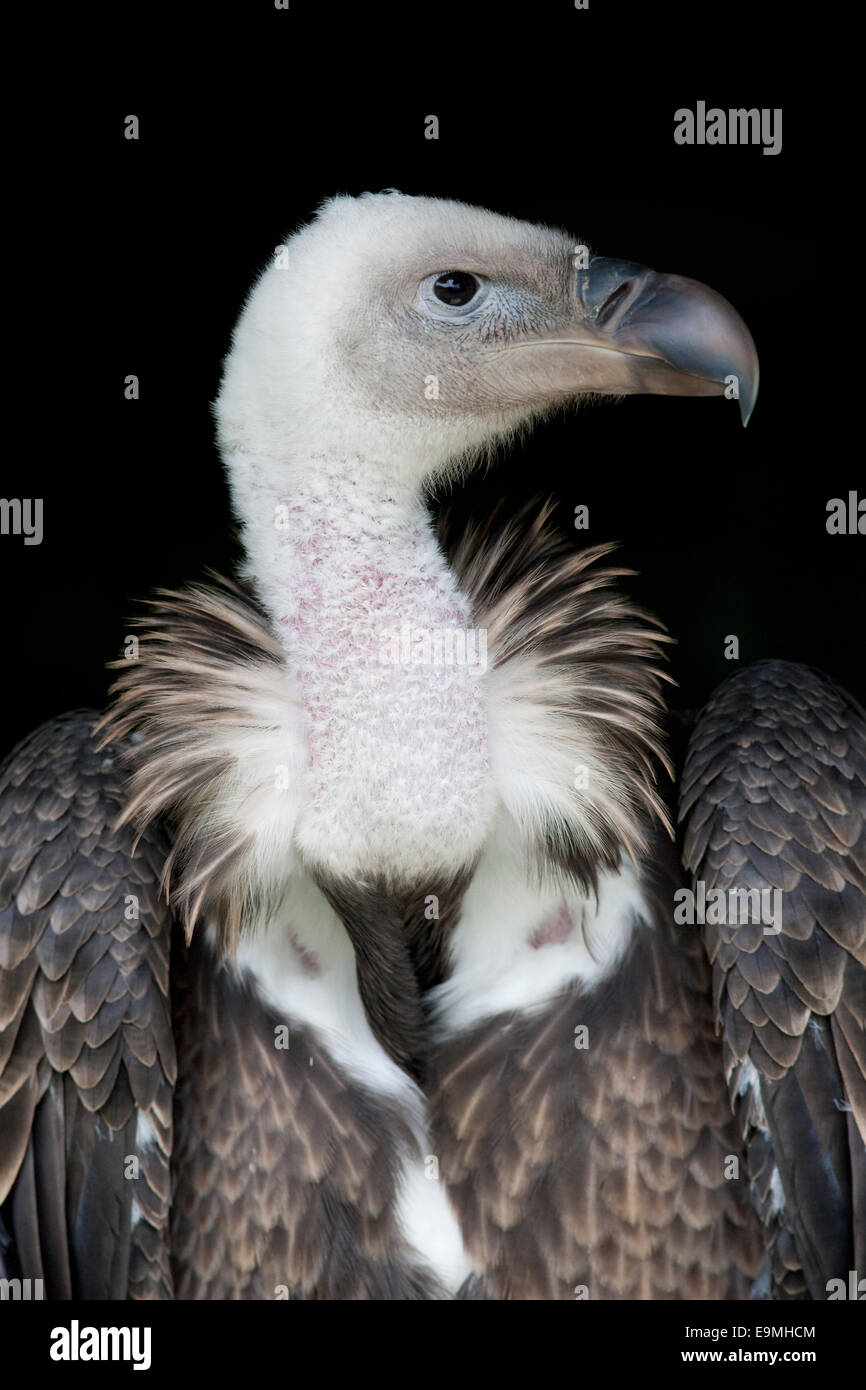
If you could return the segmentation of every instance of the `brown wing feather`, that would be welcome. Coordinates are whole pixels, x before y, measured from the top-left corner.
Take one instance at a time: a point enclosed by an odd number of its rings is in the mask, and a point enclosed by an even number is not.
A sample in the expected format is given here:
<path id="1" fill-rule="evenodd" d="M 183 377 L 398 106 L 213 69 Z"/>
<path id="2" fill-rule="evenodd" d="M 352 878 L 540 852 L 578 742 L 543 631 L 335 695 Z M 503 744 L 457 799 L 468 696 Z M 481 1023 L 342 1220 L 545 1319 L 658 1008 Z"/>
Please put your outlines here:
<path id="1" fill-rule="evenodd" d="M 172 1293 L 168 1251 L 168 1188 L 175 1058 L 169 1011 L 169 918 L 158 892 L 166 845 L 153 826 L 133 851 L 133 831 L 113 829 L 123 804 L 124 779 L 116 766 L 113 747 L 98 753 L 90 737 L 97 715 L 79 710 L 42 726 L 11 753 L 0 773 L 0 1180 L 0 1202 L 13 1245 L 4 1258 L 11 1277 L 43 1278 L 48 1297 L 167 1297 Z M 139 1111 L 148 1112 L 155 1143 L 138 1154 L 135 1129 Z M 126 1177 L 126 1157 L 140 1157 L 140 1176 Z M 144 1219 L 133 1224 L 132 1203 L 136 1202 Z"/>
<path id="2" fill-rule="evenodd" d="M 176 1185 L 171 1224 L 177 1295 L 181 1299 L 410 1300 L 445 1297 L 432 1275 L 408 1252 L 397 1224 L 396 1205 L 402 1159 L 411 1153 L 420 1164 L 413 1137 L 393 1104 L 346 1077 L 314 1030 L 275 1017 L 233 971 L 220 967 L 208 943 L 197 934 L 187 950 L 183 941 L 176 942 L 175 1019 L 180 1065 L 177 1093 Z M 288 1047 L 275 1047 L 275 1026 L 288 1023 Z"/>
<path id="3" fill-rule="evenodd" d="M 752 1145 L 755 1192 L 765 1224 L 771 1270 L 779 1295 L 825 1298 L 827 1282 L 866 1262 L 866 968 L 866 715 L 854 700 L 817 671 L 783 662 L 765 661 L 748 668 L 723 684 L 700 716 L 691 741 L 682 782 L 680 815 L 686 824 L 684 860 L 687 868 L 710 889 L 779 889 L 781 896 L 781 932 L 766 932 L 760 923 L 728 922 L 703 928 L 714 968 L 714 996 L 724 1039 L 725 1067 Z M 750 1094 L 751 1078 L 761 1094 Z"/>
<path id="4" fill-rule="evenodd" d="M 445 1042 L 433 1053 L 432 1102 L 435 1148 L 473 1260 L 481 1271 L 481 1287 L 467 1288 L 463 1297 L 571 1300 L 583 1285 L 591 1299 L 727 1299 L 748 1297 L 760 1254 L 760 1241 L 745 1182 L 733 1177 L 730 1159 L 740 1153 L 722 1073 L 720 1048 L 713 1034 L 707 963 L 697 934 L 673 931 L 670 887 L 655 897 L 654 927 L 639 929 L 628 960 L 586 997 L 575 987 L 543 1010 L 529 1014 L 502 1014 Z M 575 1047 L 575 1028 L 588 1028 L 588 1047 Z"/>

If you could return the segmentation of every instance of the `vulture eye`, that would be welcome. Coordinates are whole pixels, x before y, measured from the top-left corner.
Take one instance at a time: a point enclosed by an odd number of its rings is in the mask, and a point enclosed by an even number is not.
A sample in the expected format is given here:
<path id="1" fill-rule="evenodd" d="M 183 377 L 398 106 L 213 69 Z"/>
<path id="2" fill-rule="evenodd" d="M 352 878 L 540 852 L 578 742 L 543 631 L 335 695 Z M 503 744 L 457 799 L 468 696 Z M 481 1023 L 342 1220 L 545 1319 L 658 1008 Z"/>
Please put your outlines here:
<path id="1" fill-rule="evenodd" d="M 470 273 L 458 271 L 449 271 L 438 276 L 433 285 L 433 292 L 440 301 L 452 307 L 461 307 L 467 305 L 476 295 L 480 286 L 477 278 Z"/>

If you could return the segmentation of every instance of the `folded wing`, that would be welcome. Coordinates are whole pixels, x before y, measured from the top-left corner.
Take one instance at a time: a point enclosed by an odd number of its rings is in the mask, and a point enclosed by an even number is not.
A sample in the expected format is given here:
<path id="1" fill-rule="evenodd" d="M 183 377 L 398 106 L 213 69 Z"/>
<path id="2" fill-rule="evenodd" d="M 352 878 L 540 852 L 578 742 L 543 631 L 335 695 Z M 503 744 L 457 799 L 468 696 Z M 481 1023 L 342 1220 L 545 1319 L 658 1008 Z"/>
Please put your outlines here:
<path id="1" fill-rule="evenodd" d="M 770 1292 L 776 1297 L 827 1298 L 829 1283 L 866 1264 L 866 715 L 854 699 L 817 671 L 778 660 L 754 664 L 724 683 L 701 714 L 691 740 L 681 787 L 680 817 L 685 821 L 684 862 L 705 895 L 715 888 L 725 895 L 724 920 L 706 922 L 702 931 L 713 967 L 716 1016 L 723 1033 L 726 1074 L 747 1140 L 753 1192 L 765 1227 Z M 743 909 L 734 910 L 731 889 L 764 893 L 763 921 L 742 921 Z"/>
<path id="2" fill-rule="evenodd" d="M 147 1298 L 172 1296 L 167 1236 L 175 1054 L 169 1003 L 170 917 L 158 887 L 168 847 L 158 826 L 150 826 L 137 843 L 132 827 L 113 828 L 124 804 L 124 779 L 115 745 L 99 751 L 91 736 L 97 715 L 79 710 L 42 725 L 12 752 L 0 772 L 0 1273 L 9 1278 L 42 1279 L 47 1298 Z"/>

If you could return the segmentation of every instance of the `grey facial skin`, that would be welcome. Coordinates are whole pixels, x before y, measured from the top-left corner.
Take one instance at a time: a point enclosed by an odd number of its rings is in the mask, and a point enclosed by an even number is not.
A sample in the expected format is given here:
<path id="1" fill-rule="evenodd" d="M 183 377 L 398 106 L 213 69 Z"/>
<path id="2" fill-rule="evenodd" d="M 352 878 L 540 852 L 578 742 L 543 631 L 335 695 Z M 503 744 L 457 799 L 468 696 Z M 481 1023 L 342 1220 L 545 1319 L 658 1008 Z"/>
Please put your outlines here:
<path id="1" fill-rule="evenodd" d="M 702 283 L 676 275 L 655 272 L 634 262 L 592 256 L 586 269 L 576 269 L 573 326 L 514 344 L 507 352 L 537 354 L 544 349 L 546 376 L 562 377 L 563 389 L 584 389 L 606 394 L 718 395 L 727 392 L 738 395 L 743 426 L 747 425 L 758 393 L 759 369 L 756 348 L 743 319 L 721 295 Z"/>

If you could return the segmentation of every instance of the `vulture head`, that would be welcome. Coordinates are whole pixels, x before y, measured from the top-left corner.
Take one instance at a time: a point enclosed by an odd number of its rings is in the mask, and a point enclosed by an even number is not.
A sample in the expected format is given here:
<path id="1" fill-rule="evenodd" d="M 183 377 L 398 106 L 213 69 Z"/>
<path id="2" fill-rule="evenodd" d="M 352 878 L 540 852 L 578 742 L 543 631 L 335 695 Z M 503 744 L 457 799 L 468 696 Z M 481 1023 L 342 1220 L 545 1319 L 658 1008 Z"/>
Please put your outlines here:
<path id="1" fill-rule="evenodd" d="M 281 247 L 253 290 L 234 334 L 217 407 L 220 438 L 242 515 L 249 513 L 250 492 L 263 484 L 270 465 L 281 488 L 303 482 L 307 461 L 325 456 L 382 484 L 386 495 L 418 489 L 478 455 L 522 426 L 584 395 L 644 393 L 716 396 L 736 377 L 743 423 L 748 420 L 758 389 L 758 365 L 754 344 L 740 316 L 720 295 L 696 281 L 652 271 L 635 263 L 591 255 L 576 237 L 459 203 L 391 192 L 330 198 L 313 221 Z"/>

